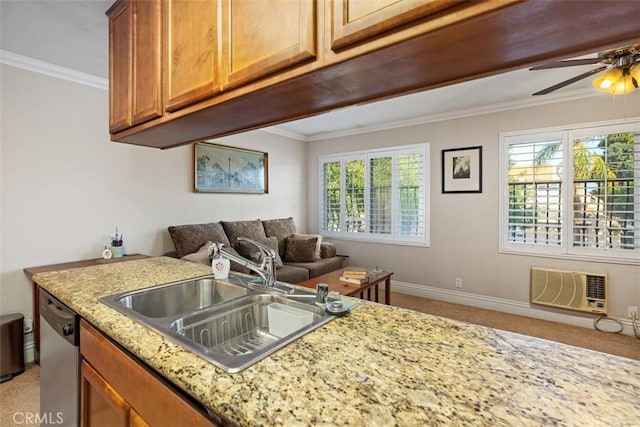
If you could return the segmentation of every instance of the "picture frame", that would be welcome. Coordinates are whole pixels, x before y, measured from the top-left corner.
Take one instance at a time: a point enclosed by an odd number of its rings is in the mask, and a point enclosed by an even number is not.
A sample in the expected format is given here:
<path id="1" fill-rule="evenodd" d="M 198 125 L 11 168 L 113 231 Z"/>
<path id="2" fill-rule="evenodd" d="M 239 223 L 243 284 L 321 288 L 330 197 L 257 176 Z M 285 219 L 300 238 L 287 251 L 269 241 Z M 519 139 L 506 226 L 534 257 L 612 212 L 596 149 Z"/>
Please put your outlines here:
<path id="1" fill-rule="evenodd" d="M 268 153 L 203 142 L 194 144 L 194 191 L 206 193 L 231 193 L 268 194 Z"/>
<path id="2" fill-rule="evenodd" d="M 442 193 L 482 193 L 482 146 L 470 147 L 442 150 Z"/>

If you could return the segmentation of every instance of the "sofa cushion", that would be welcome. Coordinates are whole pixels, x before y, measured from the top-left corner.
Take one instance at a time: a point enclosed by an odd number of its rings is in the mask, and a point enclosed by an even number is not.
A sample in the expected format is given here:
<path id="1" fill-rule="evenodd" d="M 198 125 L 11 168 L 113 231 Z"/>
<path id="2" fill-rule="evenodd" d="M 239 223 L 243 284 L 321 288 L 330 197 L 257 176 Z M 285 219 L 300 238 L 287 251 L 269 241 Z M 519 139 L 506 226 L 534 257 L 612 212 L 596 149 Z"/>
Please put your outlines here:
<path id="1" fill-rule="evenodd" d="M 176 250 L 176 256 L 180 258 L 198 251 L 207 241 L 222 243 L 229 248 L 230 243 L 222 226 L 218 223 L 208 223 L 206 224 L 195 224 L 175 226 L 169 226 L 168 230 L 174 243 Z"/>
<path id="2" fill-rule="evenodd" d="M 275 236 L 278 240 L 278 249 L 281 257 L 284 256 L 286 248 L 286 238 L 296 233 L 296 228 L 292 217 L 284 218 L 262 221 L 265 233 L 268 237 Z"/>
<path id="3" fill-rule="evenodd" d="M 254 245 L 248 242 L 244 241 L 238 241 L 236 244 L 237 252 L 242 256 L 259 264 L 262 262 L 262 254 L 260 250 Z M 274 236 L 266 238 L 265 240 L 258 240 L 258 242 L 263 244 L 267 246 L 275 251 L 276 255 L 274 262 L 276 268 L 280 268 L 283 266 L 283 262 L 278 252 L 278 239 Z"/>
<path id="4" fill-rule="evenodd" d="M 276 271 L 276 279 L 281 282 L 291 283 L 293 284 L 308 280 L 310 277 L 309 270 L 305 268 L 295 266 L 285 265 Z"/>
<path id="5" fill-rule="evenodd" d="M 284 260 L 288 262 L 313 262 L 315 258 L 315 253 L 318 237 L 314 237 L 304 238 L 291 236 L 286 239 L 286 247 Z"/>
<path id="6" fill-rule="evenodd" d="M 338 257 L 329 258 L 313 261 L 314 262 L 305 263 L 285 262 L 284 268 L 290 267 L 303 268 L 309 272 L 309 278 L 316 277 L 339 269 L 343 268 L 342 258 Z"/>
<path id="7" fill-rule="evenodd" d="M 336 246 L 329 242 L 324 242 L 324 240 L 321 244 L 321 248 L 320 253 L 322 259 L 331 258 L 336 256 L 337 254 Z"/>
<path id="8" fill-rule="evenodd" d="M 266 236 L 262 222 L 259 220 L 237 221 L 221 221 L 222 227 L 223 227 L 228 239 L 233 247 L 236 248 L 238 242 L 237 237 L 246 237 L 261 242 L 266 240 L 267 236 Z"/>

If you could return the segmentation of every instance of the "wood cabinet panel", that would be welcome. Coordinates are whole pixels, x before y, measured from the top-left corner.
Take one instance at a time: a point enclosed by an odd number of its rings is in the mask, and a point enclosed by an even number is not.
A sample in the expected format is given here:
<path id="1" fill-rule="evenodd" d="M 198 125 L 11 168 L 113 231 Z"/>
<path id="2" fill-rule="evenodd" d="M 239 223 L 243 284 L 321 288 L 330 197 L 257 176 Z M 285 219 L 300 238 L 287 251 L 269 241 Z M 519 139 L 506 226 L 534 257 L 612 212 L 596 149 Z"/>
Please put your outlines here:
<path id="1" fill-rule="evenodd" d="M 85 360 L 114 392 L 124 400 L 137 415 L 131 416 L 127 413 L 127 419 L 133 420 L 151 425 L 186 425 L 195 427 L 202 426 L 210 427 L 217 424 L 205 414 L 203 409 L 198 409 L 167 382 L 116 345 L 85 321 L 81 319 L 80 330 L 80 351 Z M 83 387 L 83 402 L 87 399 L 84 395 Z"/>
<path id="2" fill-rule="evenodd" d="M 219 0 L 203 0 L 195 1 L 169 0 L 164 3 L 165 23 L 164 33 L 166 50 L 164 63 L 166 95 L 165 110 L 171 112 L 213 96 L 221 91 L 220 60 L 220 29 L 218 24 L 219 8 Z"/>
<path id="3" fill-rule="evenodd" d="M 335 50 L 349 46 L 380 35 L 401 26 L 430 15 L 463 1 L 464 0 L 333 0 L 332 5 L 332 18 L 331 47 Z"/>
<path id="4" fill-rule="evenodd" d="M 129 3 L 123 1 L 114 5 L 107 13 L 109 17 L 109 100 L 110 132 L 116 132 L 131 127 L 131 109 L 130 105 L 131 93 L 132 42 L 132 12 Z"/>
<path id="5" fill-rule="evenodd" d="M 316 9 L 314 0 L 288 0 L 266 1 L 225 0 L 223 9 L 225 42 L 223 48 L 224 66 L 228 73 L 225 89 L 238 86 L 270 74 L 316 58 L 317 53 L 316 28 Z"/>
<path id="6" fill-rule="evenodd" d="M 132 126 L 162 116 L 161 93 L 162 84 L 161 75 L 161 7 L 160 0 L 146 0 L 133 2 L 133 37 L 132 46 L 133 50 L 132 65 Z"/>
<path id="7" fill-rule="evenodd" d="M 161 21 L 160 0 L 122 0 L 114 5 L 107 13 L 109 17 L 109 46 L 110 132 L 122 130 L 158 117 L 162 116 L 161 97 L 161 36 Z"/>
<path id="8" fill-rule="evenodd" d="M 99 426 L 111 426 L 115 427 L 122 426 L 128 426 L 129 414 L 130 407 L 118 393 L 87 363 L 83 361 L 81 369 L 81 379 L 82 401 L 81 412 L 82 426 L 86 427 Z"/>

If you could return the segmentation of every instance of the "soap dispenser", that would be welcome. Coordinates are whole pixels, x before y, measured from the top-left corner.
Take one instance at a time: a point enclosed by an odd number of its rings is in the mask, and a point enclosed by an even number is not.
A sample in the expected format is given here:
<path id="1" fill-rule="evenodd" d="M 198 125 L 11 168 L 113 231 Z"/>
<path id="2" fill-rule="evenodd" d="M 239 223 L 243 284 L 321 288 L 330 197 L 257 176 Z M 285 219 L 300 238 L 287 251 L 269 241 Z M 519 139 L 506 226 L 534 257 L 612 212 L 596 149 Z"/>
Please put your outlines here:
<path id="1" fill-rule="evenodd" d="M 224 256 L 220 250 L 224 245 L 221 243 L 213 243 L 210 249 L 213 255 L 212 256 L 211 263 L 212 269 L 215 279 L 224 279 L 228 278 L 229 273 L 230 269 L 230 260 Z"/>

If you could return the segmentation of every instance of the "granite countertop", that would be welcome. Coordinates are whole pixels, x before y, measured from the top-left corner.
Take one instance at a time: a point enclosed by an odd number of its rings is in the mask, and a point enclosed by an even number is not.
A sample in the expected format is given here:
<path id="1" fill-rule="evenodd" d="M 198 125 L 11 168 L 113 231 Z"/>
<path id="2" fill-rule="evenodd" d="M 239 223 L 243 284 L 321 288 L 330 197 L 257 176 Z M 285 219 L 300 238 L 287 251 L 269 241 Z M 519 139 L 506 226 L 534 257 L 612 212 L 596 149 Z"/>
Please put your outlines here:
<path id="1" fill-rule="evenodd" d="M 216 413 L 237 425 L 322 425 L 413 426 L 417 425 L 530 426 L 638 426 L 640 418 L 640 362 L 633 360 L 385 305 L 365 302 L 345 317 L 338 318 L 308 334 L 240 373 L 228 374 L 142 325 L 97 301 L 101 297 L 115 293 L 198 276 L 211 273 L 209 267 L 164 257 L 38 274 L 34 278 L 39 284 L 162 375 Z"/>

